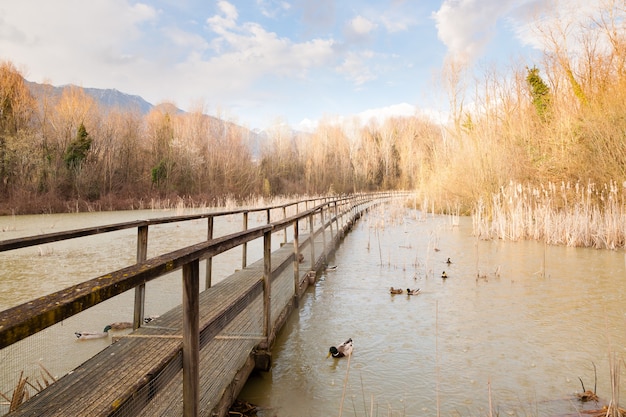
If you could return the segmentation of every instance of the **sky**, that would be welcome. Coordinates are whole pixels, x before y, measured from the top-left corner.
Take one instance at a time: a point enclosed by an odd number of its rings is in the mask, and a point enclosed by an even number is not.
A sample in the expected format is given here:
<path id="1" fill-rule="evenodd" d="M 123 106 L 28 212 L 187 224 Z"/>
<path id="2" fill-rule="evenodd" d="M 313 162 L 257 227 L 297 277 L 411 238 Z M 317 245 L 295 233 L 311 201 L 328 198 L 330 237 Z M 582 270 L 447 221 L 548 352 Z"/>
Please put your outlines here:
<path id="1" fill-rule="evenodd" d="M 447 100 L 440 87 L 441 69 L 446 58 L 461 59 L 473 65 L 492 63 L 505 65 L 521 56 L 531 65 L 535 49 L 526 29 L 534 14 L 555 0 L 323 0 L 87 0 L 0 0 L 0 59 L 12 62 L 29 81 L 56 85 L 75 84 L 83 87 L 110 88 L 142 97 L 150 103 L 172 102 L 183 110 L 199 110 L 258 130 L 284 123 L 298 130 L 311 130 L 322 120 L 380 117 L 391 115 L 433 114 L 444 112 Z"/>

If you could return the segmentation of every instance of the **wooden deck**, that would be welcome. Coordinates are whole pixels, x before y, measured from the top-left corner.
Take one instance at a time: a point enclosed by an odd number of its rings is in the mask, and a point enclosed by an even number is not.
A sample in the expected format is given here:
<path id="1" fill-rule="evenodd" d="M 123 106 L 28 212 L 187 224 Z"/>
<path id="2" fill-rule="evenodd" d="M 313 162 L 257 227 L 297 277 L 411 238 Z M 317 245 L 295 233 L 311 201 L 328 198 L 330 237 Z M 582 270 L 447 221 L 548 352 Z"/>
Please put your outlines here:
<path id="1" fill-rule="evenodd" d="M 183 416 L 182 350 L 183 318 L 182 307 L 178 307 L 113 343 L 107 348 L 23 404 L 12 416 Z M 235 273 L 200 294 L 200 395 L 199 414 L 203 416 L 226 416 L 230 406 L 245 383 L 250 372 L 267 356 L 256 358 L 258 345 L 263 339 L 263 285 L 264 259 Z M 332 253 L 346 230 L 336 231 L 331 237 L 329 230 L 315 238 L 315 265 L 311 265 L 309 253 L 310 244 L 304 235 L 300 239 L 300 252 L 305 254 L 305 262 L 299 264 L 298 294 L 295 294 L 294 261 L 293 243 L 287 243 L 271 254 L 272 271 L 271 300 L 272 341 L 308 284 L 306 272 L 322 268 L 328 255 Z"/>

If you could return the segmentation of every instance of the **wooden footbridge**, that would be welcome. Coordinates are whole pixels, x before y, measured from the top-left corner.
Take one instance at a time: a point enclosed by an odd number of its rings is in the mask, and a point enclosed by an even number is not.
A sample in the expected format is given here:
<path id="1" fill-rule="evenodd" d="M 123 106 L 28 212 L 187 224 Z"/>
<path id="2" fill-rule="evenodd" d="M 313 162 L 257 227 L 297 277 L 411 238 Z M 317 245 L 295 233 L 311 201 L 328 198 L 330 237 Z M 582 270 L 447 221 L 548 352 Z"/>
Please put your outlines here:
<path id="1" fill-rule="evenodd" d="M 386 193 L 357 195 L 341 198 L 313 199 L 280 206 L 145 220 L 0 241 L 0 252 L 130 228 L 137 228 L 137 263 L 0 312 L 0 355 L 5 355 L 9 347 L 104 301 L 130 290 L 135 292 L 133 330 L 35 395 L 27 397 L 28 386 L 20 382 L 11 393 L 5 393 L 5 408 L 0 408 L 0 413 L 13 416 L 225 416 L 253 369 L 269 370 L 271 366 L 271 347 L 277 333 L 305 290 L 325 264 L 327 258 L 361 215 L 372 207 L 406 195 Z M 148 227 L 157 224 L 205 219 L 208 225 L 207 241 L 147 259 Z M 144 325 L 145 283 L 178 269 L 182 269 L 182 304 Z M 215 285 L 211 285 L 212 262 L 214 256 L 236 247 L 242 248 L 242 268 Z M 240 232 L 218 237 L 213 237 L 213 220 L 220 215 L 242 214 L 243 226 Z M 263 258 L 247 266 L 247 243 L 257 239 L 263 240 Z M 267 224 L 248 229 L 248 214 L 257 211 L 266 211 Z M 284 241 L 279 248 L 272 248 L 272 234 L 284 231 Z M 200 260 L 206 268 L 205 291 L 200 291 Z M 299 236 L 299 224 L 304 222 L 309 226 L 307 235 Z M 280 219 L 273 219 L 271 213 L 283 213 Z M 287 241 L 287 231 L 290 227 L 292 239 Z M 287 208 L 297 213 L 288 217 Z"/>

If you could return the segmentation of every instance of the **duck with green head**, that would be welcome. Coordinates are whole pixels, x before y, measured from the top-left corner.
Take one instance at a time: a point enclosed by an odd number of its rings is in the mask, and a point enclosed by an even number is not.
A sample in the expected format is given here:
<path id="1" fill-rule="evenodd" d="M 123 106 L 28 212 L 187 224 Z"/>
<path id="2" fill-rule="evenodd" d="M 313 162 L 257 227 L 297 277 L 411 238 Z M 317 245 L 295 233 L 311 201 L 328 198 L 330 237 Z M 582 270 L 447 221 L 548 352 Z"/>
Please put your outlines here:
<path id="1" fill-rule="evenodd" d="M 109 336 L 108 331 L 111 330 L 111 327 L 112 326 L 108 325 L 104 327 L 103 332 L 75 332 L 75 336 L 79 339 L 81 340 L 90 339 L 94 339 L 103 338 Z"/>
<path id="2" fill-rule="evenodd" d="M 351 355 L 353 350 L 353 342 L 351 338 L 337 346 L 331 346 L 328 353 L 327 357 L 331 356 L 335 358 L 339 358 Z"/>

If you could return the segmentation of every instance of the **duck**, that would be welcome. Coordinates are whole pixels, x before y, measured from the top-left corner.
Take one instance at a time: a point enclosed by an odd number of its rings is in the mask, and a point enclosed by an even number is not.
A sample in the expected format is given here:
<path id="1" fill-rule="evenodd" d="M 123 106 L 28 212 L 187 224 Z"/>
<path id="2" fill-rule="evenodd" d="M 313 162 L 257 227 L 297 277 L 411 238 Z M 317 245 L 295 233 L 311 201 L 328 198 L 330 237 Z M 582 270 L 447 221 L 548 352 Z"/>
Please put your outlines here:
<path id="1" fill-rule="evenodd" d="M 448 276 L 445 271 L 443 271 L 441 277 L 442 278 L 448 278 Z"/>
<path id="2" fill-rule="evenodd" d="M 390 293 L 393 294 L 402 294 L 403 292 L 404 291 L 400 288 L 398 288 L 390 287 Z"/>
<path id="3" fill-rule="evenodd" d="M 453 263 L 452 262 L 450 258 L 448 256 L 446 263 L 447 264 L 449 265 Z"/>
<path id="4" fill-rule="evenodd" d="M 120 330 L 131 329 L 133 326 L 134 325 L 130 322 L 114 322 L 109 325 L 111 330 Z"/>
<path id="5" fill-rule="evenodd" d="M 330 348 L 327 357 L 331 356 L 335 358 L 339 358 L 351 355 L 353 350 L 353 342 L 351 338 L 349 339 L 337 346 L 338 347 L 332 346 Z"/>
<path id="6" fill-rule="evenodd" d="M 104 338 L 108 336 L 108 331 L 111 330 L 111 327 L 112 326 L 108 325 L 104 327 L 103 332 L 75 332 L 76 337 L 81 340 L 87 339 L 91 339 Z"/>
<path id="7" fill-rule="evenodd" d="M 418 295 L 420 291 L 420 289 L 419 288 L 411 290 L 412 289 L 407 288 L 407 295 Z"/>

